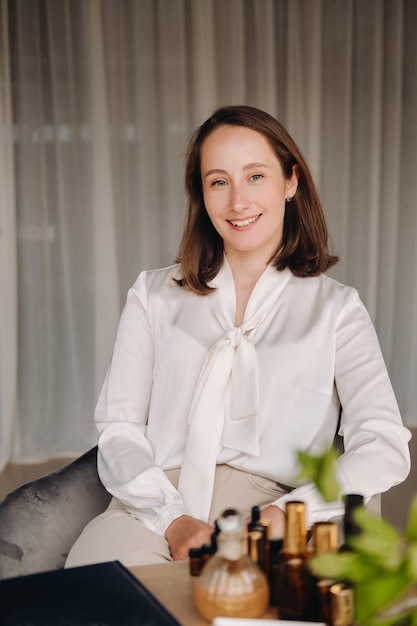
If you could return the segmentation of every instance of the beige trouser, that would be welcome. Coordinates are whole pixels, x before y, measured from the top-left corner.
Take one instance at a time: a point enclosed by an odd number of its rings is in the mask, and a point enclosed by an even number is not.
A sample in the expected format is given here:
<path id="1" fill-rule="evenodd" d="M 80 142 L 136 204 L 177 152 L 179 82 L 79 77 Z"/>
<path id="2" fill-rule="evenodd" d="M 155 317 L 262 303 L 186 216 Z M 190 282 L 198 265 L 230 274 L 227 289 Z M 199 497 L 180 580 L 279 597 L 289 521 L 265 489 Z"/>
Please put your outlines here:
<path id="1" fill-rule="evenodd" d="M 106 561 L 118 560 L 126 566 L 165 562 L 172 560 L 168 544 L 164 537 L 152 531 L 125 510 L 119 501 L 113 498 L 107 510 L 89 523 L 75 543 L 68 556 L 65 567 L 71 567 Z M 269 504 L 285 493 L 285 489 L 274 481 L 232 468 L 226 465 L 217 465 L 209 523 L 213 523 L 226 508 L 235 508 L 245 516 L 249 515 L 252 507 Z M 179 469 L 166 471 L 166 474 L 174 486 L 177 487 L 179 476 Z"/>

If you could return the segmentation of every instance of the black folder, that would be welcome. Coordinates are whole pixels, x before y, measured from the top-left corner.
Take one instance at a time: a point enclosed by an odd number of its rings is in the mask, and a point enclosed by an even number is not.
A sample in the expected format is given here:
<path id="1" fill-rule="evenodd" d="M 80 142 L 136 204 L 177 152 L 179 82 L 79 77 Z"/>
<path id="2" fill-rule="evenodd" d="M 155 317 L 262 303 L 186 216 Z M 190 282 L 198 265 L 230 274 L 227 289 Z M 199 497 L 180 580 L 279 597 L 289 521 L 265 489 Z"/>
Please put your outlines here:
<path id="1" fill-rule="evenodd" d="M 118 561 L 52 571 L 0 580 L 0 626 L 180 626 L 178 622 L 140 581 L 135 577 Z"/>

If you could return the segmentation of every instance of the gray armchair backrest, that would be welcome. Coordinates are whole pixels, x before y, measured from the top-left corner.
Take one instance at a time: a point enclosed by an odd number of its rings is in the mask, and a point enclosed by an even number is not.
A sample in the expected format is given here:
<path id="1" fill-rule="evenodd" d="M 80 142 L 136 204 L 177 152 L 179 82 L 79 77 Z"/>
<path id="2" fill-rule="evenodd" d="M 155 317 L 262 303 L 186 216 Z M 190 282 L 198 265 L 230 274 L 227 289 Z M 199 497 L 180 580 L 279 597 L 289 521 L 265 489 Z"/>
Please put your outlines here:
<path id="1" fill-rule="evenodd" d="M 106 509 L 110 501 L 111 497 L 100 481 L 97 472 L 97 446 L 61 469 L 20 487 L 8 494 L 0 504 L 0 579 L 59 568 L 63 567 L 69 550 L 87 523 L 94 517 Z"/>

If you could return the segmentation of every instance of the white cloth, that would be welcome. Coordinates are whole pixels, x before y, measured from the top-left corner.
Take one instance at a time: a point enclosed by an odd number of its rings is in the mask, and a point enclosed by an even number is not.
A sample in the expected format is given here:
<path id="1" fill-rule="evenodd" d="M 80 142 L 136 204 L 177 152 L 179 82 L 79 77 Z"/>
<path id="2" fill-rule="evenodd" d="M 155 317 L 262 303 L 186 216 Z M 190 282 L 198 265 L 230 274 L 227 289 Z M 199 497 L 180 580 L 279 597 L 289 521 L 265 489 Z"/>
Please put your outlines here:
<path id="1" fill-rule="evenodd" d="M 190 427 L 185 449 L 178 488 L 189 511 L 193 516 L 207 520 L 210 509 L 216 463 L 220 442 L 225 447 L 250 455 L 259 456 L 259 434 L 257 426 L 259 411 L 259 386 L 257 356 L 254 341 L 256 331 L 278 298 L 289 277 L 289 273 L 280 274 L 280 281 L 272 275 L 271 291 L 267 293 L 254 316 L 246 321 L 239 327 L 234 327 L 232 321 L 221 315 L 217 315 L 219 323 L 226 333 L 209 351 L 203 366 L 189 414 L 188 423 Z"/>
<path id="2" fill-rule="evenodd" d="M 360 492 L 366 497 L 383 492 L 405 479 L 411 467 L 407 442 L 411 435 L 402 422 L 373 325 L 356 291 L 325 276 L 299 278 L 268 266 L 249 298 L 242 329 L 235 329 L 235 290 L 231 272 L 226 260 L 212 285 L 217 290 L 207 296 L 198 296 L 179 287 L 172 278 L 179 277 L 179 266 L 141 273 L 129 293 L 119 326 L 112 361 L 94 414 L 99 437 L 98 473 L 108 490 L 124 504 L 127 510 L 161 535 L 173 519 L 186 512 L 204 519 L 211 493 L 197 503 L 193 499 L 205 470 L 212 474 L 206 463 L 215 450 L 216 461 L 292 486 L 296 485 L 296 453 L 300 448 L 317 454 L 334 440 L 341 403 L 343 410 L 340 431 L 346 448 L 337 465 L 343 492 Z M 343 513 L 339 503 L 324 504 L 312 485 L 303 485 L 273 503 L 283 507 L 287 498 L 306 500 L 309 523 Z M 213 418 L 210 409 L 217 404 L 220 410 L 208 457 L 200 446 L 191 445 L 194 424 Z M 182 467 L 178 491 L 166 480 L 163 470 Z M 205 399 L 217 383 L 221 392 L 208 404 Z M 222 368 L 214 367 L 217 358 L 227 358 Z M 210 489 L 210 476 L 203 489 Z"/>

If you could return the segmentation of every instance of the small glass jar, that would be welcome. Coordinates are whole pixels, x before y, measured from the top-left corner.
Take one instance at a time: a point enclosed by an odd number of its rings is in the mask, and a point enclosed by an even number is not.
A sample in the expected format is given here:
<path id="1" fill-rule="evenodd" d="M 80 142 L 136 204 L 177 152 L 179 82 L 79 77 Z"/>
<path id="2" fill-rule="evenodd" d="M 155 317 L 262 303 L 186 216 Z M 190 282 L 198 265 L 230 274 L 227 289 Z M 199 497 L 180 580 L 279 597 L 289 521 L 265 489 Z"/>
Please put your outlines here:
<path id="1" fill-rule="evenodd" d="M 215 555 L 207 562 L 193 587 L 194 599 L 197 610 L 204 619 L 211 621 L 216 617 L 236 617 L 257 618 L 262 616 L 267 610 L 269 599 L 269 587 L 266 577 L 260 569 L 244 552 L 242 532 L 243 522 L 242 516 L 233 508 L 225 511 L 218 520 L 220 531 L 217 539 L 218 543 L 218 549 Z"/>

